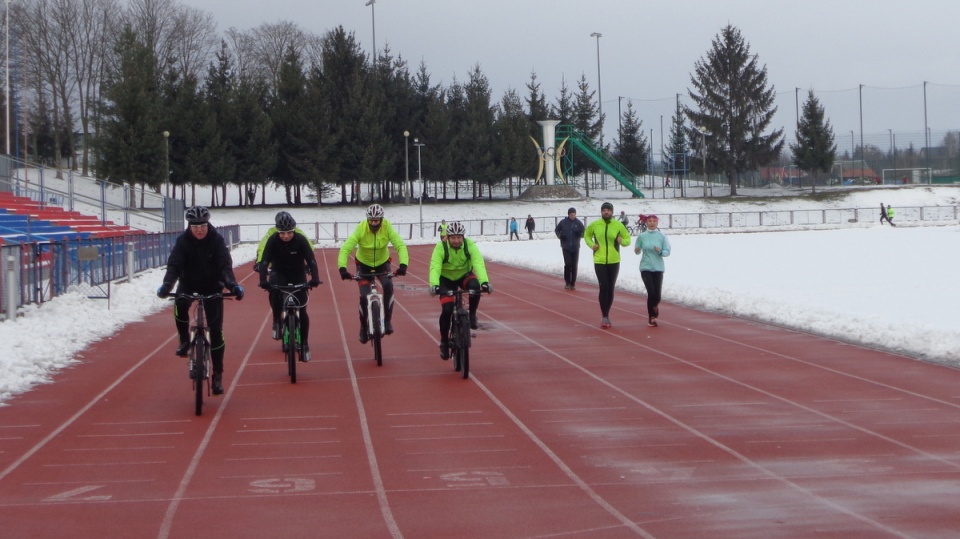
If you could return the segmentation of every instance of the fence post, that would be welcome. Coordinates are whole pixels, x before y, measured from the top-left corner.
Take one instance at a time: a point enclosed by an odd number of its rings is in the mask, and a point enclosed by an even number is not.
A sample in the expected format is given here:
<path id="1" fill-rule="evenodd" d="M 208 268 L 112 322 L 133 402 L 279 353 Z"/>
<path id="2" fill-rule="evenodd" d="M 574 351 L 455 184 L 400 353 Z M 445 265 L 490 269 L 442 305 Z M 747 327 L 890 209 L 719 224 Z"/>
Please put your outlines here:
<path id="1" fill-rule="evenodd" d="M 126 257 L 127 269 L 127 282 L 132 284 L 135 274 L 135 247 L 133 241 L 127 243 Z"/>
<path id="2" fill-rule="evenodd" d="M 16 258 L 12 255 L 8 255 L 6 261 L 6 265 L 4 282 L 6 283 L 6 292 L 5 290 L 7 320 L 13 320 L 16 316 L 18 294 L 17 293 L 18 286 L 16 280 L 17 276 L 16 269 Z"/>

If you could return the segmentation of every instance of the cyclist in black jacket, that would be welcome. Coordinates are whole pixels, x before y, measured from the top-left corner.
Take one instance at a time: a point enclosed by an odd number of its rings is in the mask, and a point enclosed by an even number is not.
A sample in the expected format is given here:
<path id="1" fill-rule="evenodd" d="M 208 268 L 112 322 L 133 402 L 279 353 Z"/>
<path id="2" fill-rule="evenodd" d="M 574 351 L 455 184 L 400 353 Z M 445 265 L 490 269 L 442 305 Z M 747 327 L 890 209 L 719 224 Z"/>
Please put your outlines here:
<path id="1" fill-rule="evenodd" d="M 166 272 L 157 293 L 160 298 L 168 297 L 175 283 L 179 282 L 176 293 L 209 295 L 221 292 L 225 289 L 232 291 L 238 300 L 243 300 L 244 288 L 238 284 L 234 275 L 232 258 L 223 238 L 209 222 L 210 214 L 206 207 L 196 206 L 188 209 L 184 214 L 189 226 L 178 238 L 168 258 Z M 223 331 L 223 298 L 205 300 L 204 305 L 210 332 L 211 356 L 213 370 L 212 391 L 216 396 L 223 393 L 222 377 L 225 346 Z M 188 299 L 176 299 L 174 309 L 175 323 L 179 338 L 179 344 L 175 354 L 187 358 L 189 345 L 189 308 L 192 302 Z"/>
<path id="2" fill-rule="evenodd" d="M 263 251 L 259 271 L 261 288 L 269 290 L 271 285 L 303 284 L 307 282 L 307 267 L 312 277 L 309 282 L 311 289 L 320 285 L 319 270 L 313 249 L 306 237 L 295 232 L 296 222 L 288 212 L 282 212 L 276 218 L 277 232 L 266 241 Z M 307 301 L 307 291 L 301 290 L 295 293 L 299 304 L 304 306 L 299 309 L 301 340 L 303 344 L 303 362 L 310 361 L 310 355 L 308 342 L 310 322 L 306 307 Z M 280 314 L 283 307 L 283 295 L 278 293 L 270 293 L 270 300 L 274 323 L 274 339 L 279 338 L 279 328 Z"/>

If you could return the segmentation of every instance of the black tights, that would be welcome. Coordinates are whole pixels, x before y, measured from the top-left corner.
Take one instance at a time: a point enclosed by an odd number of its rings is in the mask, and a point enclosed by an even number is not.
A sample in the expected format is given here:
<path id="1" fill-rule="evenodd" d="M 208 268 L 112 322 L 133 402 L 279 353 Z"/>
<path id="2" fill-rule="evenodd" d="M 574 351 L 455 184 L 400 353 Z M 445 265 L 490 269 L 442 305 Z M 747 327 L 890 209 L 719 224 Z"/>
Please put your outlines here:
<path id="1" fill-rule="evenodd" d="M 614 293 L 619 271 L 619 263 L 614 263 L 610 264 L 595 264 L 595 271 L 599 287 L 599 300 L 602 317 L 608 317 L 614 298 Z"/>
<path id="2" fill-rule="evenodd" d="M 647 304 L 648 316 L 653 317 L 658 317 L 658 306 L 661 300 L 661 294 L 663 278 L 663 272 L 647 271 L 641 271 L 641 277 L 647 292 Z"/>

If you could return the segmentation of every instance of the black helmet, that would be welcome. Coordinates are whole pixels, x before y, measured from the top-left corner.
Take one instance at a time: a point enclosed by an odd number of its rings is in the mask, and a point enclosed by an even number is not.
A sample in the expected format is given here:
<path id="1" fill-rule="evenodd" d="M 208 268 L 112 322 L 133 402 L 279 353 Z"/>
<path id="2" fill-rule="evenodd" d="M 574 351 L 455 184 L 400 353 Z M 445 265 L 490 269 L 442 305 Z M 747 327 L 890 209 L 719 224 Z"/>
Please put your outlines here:
<path id="1" fill-rule="evenodd" d="M 292 215 L 285 211 L 281 211 L 275 215 L 275 223 L 277 230 L 282 232 L 293 231 L 296 226 L 296 222 Z"/>
<path id="2" fill-rule="evenodd" d="M 209 222 L 210 216 L 209 210 L 203 206 L 195 206 L 186 210 L 185 215 L 185 220 L 191 224 L 201 224 Z"/>

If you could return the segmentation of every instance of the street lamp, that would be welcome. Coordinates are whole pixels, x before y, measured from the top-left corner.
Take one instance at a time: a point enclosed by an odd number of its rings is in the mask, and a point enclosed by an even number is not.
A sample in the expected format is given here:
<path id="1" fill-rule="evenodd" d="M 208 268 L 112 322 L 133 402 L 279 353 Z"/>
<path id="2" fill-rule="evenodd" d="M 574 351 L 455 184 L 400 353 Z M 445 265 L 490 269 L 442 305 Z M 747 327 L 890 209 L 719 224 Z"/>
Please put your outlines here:
<path id="1" fill-rule="evenodd" d="M 410 204 L 410 199 L 412 196 L 412 185 L 410 181 L 409 172 L 409 138 L 410 132 L 405 130 L 403 133 L 405 140 L 405 174 L 406 182 L 408 187 L 406 199 L 406 204 Z"/>
<path id="2" fill-rule="evenodd" d="M 163 180 L 167 187 L 167 192 L 169 197 L 170 182 L 169 155 L 169 140 L 170 132 L 165 130 L 162 133 L 164 139 L 165 147 L 165 174 Z"/>
<path id="3" fill-rule="evenodd" d="M 600 62 L 600 55 L 599 40 L 602 36 L 602 33 L 595 32 L 590 35 L 596 39 L 598 74 L 598 115 L 601 129 L 600 130 L 600 148 L 603 149 L 603 126 L 602 103 L 601 77 Z"/>
<path id="4" fill-rule="evenodd" d="M 422 177 L 421 158 L 421 148 L 426 145 L 420 142 L 418 138 L 414 138 L 414 145 L 417 149 L 418 169 L 418 178 L 421 188 L 421 192 L 419 206 L 420 232 L 420 237 L 423 238 L 423 218 L 422 205 L 425 192 L 425 188 Z"/>
<path id="5" fill-rule="evenodd" d="M 376 0 L 368 0 L 364 6 L 371 6 L 372 25 L 372 29 L 373 59 L 373 65 L 376 69 L 377 61 L 377 57 L 375 39 L 375 4 Z"/>

